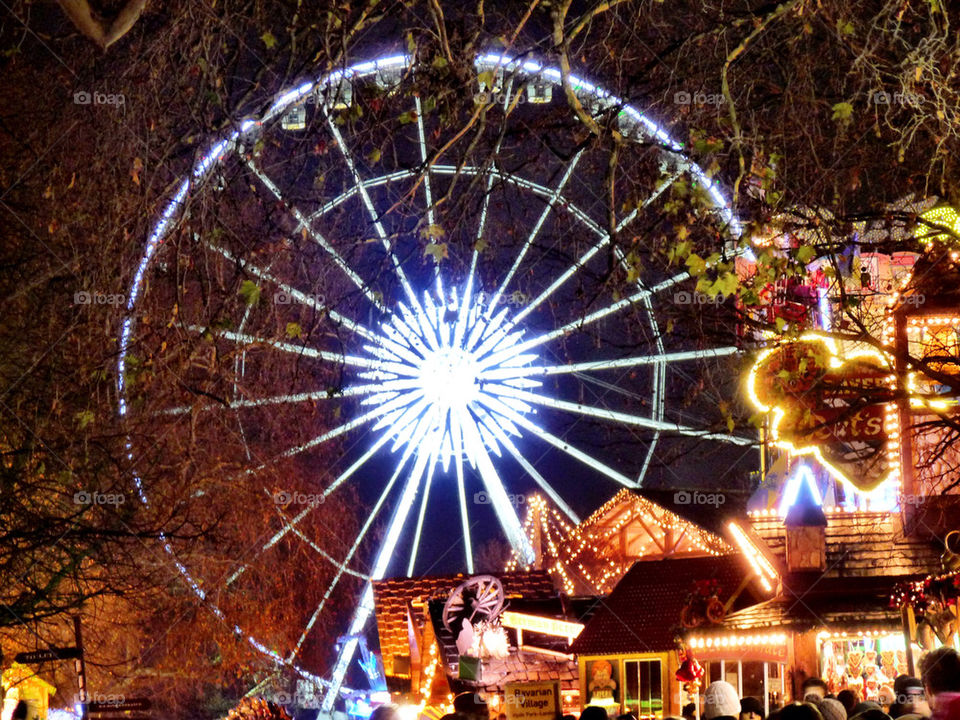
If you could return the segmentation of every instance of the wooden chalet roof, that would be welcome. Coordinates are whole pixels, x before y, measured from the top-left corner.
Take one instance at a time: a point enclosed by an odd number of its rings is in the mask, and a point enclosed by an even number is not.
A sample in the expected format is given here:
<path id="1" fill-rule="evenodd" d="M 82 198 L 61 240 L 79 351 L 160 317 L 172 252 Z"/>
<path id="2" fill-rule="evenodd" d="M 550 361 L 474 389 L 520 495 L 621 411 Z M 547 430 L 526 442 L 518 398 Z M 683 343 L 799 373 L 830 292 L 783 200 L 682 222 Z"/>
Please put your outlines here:
<path id="1" fill-rule="evenodd" d="M 826 539 L 826 578 L 922 576 L 938 570 L 941 550 L 932 539 L 905 534 L 899 514 L 894 513 L 864 513 L 832 512 L 827 514 Z M 766 516 L 752 516 L 750 520 L 753 528 L 782 563 L 785 559 L 785 528 L 781 518 Z"/>
<path id="2" fill-rule="evenodd" d="M 441 599 L 445 601 L 451 591 L 469 577 L 463 574 L 410 578 L 395 578 L 373 582 L 375 615 L 381 654 L 387 675 L 393 675 L 393 657 L 410 655 L 410 631 L 419 632 L 428 620 L 426 608 L 430 599 Z M 506 598 L 542 598 L 556 595 L 549 573 L 534 570 L 527 572 L 506 572 L 497 575 L 503 585 Z"/>
<path id="3" fill-rule="evenodd" d="M 720 586 L 720 599 L 725 601 L 740 585 L 749 572 L 746 560 L 738 553 L 720 556 L 676 558 L 636 562 L 602 604 L 570 647 L 571 651 L 579 655 L 602 655 L 667 651 L 676 648 L 675 638 L 681 631 L 680 614 L 696 581 L 716 579 Z M 743 608 L 756 600 L 744 591 L 734 604 L 733 609 Z"/>
<path id="4" fill-rule="evenodd" d="M 538 566 L 548 569 L 557 589 L 569 595 L 607 595 L 636 561 L 661 559 L 668 557 L 701 557 L 725 554 L 734 551 L 723 538 L 694 521 L 667 507 L 666 503 L 675 494 L 663 495 L 663 504 L 624 488 L 574 528 L 540 497 L 530 499 L 524 527 L 537 555 Z M 710 505 L 709 513 L 717 515 L 716 508 Z M 518 567 L 515 559 L 508 567 Z M 681 503 L 675 507 L 693 507 Z"/>
<path id="5" fill-rule="evenodd" d="M 803 631 L 822 627 L 837 630 L 898 629 L 902 626 L 899 610 L 889 606 L 889 596 L 894 583 L 910 578 L 878 577 L 874 578 L 824 578 L 808 591 L 792 592 L 788 587 L 777 597 L 728 615 L 720 625 L 702 632 L 690 630 L 689 634 L 708 636 L 729 631 L 776 629 L 788 629 Z"/>

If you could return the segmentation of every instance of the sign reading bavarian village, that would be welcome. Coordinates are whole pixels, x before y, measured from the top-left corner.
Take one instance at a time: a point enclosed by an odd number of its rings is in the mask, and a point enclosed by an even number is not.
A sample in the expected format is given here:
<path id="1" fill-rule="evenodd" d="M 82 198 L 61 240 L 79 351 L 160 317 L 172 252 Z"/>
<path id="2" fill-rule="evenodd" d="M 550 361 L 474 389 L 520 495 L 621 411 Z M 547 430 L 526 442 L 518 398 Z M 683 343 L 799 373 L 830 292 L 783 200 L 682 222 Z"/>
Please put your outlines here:
<path id="1" fill-rule="evenodd" d="M 506 683 L 504 690 L 507 720 L 554 720 L 559 716 L 561 706 L 559 684 L 555 682 L 546 682 L 542 683 Z"/>

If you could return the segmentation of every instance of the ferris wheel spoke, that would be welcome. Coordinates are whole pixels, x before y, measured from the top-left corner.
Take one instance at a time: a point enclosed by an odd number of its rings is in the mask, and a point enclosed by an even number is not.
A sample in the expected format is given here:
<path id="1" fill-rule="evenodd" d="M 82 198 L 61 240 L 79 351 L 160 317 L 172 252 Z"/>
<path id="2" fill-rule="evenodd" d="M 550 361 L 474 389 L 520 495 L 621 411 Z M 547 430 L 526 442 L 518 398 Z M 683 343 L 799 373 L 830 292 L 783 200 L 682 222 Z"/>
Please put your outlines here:
<path id="1" fill-rule="evenodd" d="M 427 209 L 427 221 L 430 226 L 435 225 L 435 217 L 430 177 L 430 167 L 428 163 L 428 157 L 422 108 L 419 95 L 414 95 L 420 154 L 424 169 L 423 174 L 424 190 Z"/>
<path id="2" fill-rule="evenodd" d="M 499 301 L 519 267 L 522 261 L 529 250 L 550 213 L 554 208 L 563 190 L 585 151 L 581 149 L 571 161 L 557 186 L 550 196 L 546 206 L 527 238 L 509 270 L 492 298 L 487 310 L 488 316 L 494 311 Z"/>
<path id="3" fill-rule="evenodd" d="M 652 408 L 654 421 L 662 422 L 664 415 L 664 406 L 666 390 L 666 367 L 662 364 L 656 364 L 653 369 L 653 389 Z M 645 297 L 643 303 L 647 310 L 647 316 L 655 341 L 658 352 L 663 356 L 664 348 L 663 340 L 650 298 Z M 647 449 L 640 473 L 637 478 L 637 484 L 642 485 L 648 471 L 661 435 L 660 431 L 655 431 Z M 619 255 L 622 264 L 626 263 L 621 251 Z"/>
<path id="4" fill-rule="evenodd" d="M 623 424 L 636 426 L 658 431 L 702 439 L 721 441 L 737 445 L 746 446 L 754 445 L 755 441 L 749 438 L 700 430 L 677 424 L 655 420 L 645 417 L 561 400 L 506 386 L 500 386 L 500 394 L 515 397 L 520 400 L 576 414 L 584 415 Z"/>
<path id="5" fill-rule="evenodd" d="M 188 331 L 201 334 L 210 333 L 217 337 L 247 346 L 260 346 L 267 347 L 290 354 L 322 360 L 340 365 L 349 365 L 362 368 L 378 368 L 383 365 L 377 361 L 359 356 L 321 350 L 304 345 L 300 345 L 256 336 L 240 332 L 236 332 L 201 326 L 188 326 Z"/>
<path id="6" fill-rule="evenodd" d="M 689 277 L 689 273 L 683 272 L 665 280 L 652 288 L 642 290 L 583 317 L 566 324 L 552 331 L 544 333 L 516 345 L 501 350 L 488 356 L 481 361 L 482 367 L 489 367 L 497 364 L 514 355 L 521 353 L 577 331 L 597 321 L 614 314 L 674 285 Z"/>
<path id="7" fill-rule="evenodd" d="M 361 426 L 396 410 L 397 406 L 404 405 L 409 401 L 405 398 L 400 398 L 403 403 L 399 403 L 395 400 L 385 404 L 344 423 L 333 429 L 317 436 L 307 442 L 288 449 L 275 457 L 243 472 L 243 476 L 254 476 L 266 468 L 277 463 L 308 451 Z"/>
<path id="8" fill-rule="evenodd" d="M 295 404 L 322 400 L 339 399 L 370 394 L 381 390 L 377 385 L 365 385 L 363 386 L 351 386 L 334 392 L 328 389 L 306 392 L 231 401 L 223 403 L 211 403 L 199 406 L 191 405 L 180 406 L 161 411 L 165 414 L 174 415 L 185 414 L 195 411 L 205 412 L 210 411 L 232 411 L 283 404 Z"/>
<path id="9" fill-rule="evenodd" d="M 336 265 L 378 310 L 385 311 L 383 304 L 376 296 L 367 283 L 365 283 L 327 239 L 315 228 L 310 220 L 300 210 L 285 199 L 279 188 L 250 158 L 245 163 L 262 183 L 284 206 L 293 216 L 298 224 L 297 228 L 294 233 L 303 231 L 331 257 Z"/>
<path id="10" fill-rule="evenodd" d="M 580 522 L 579 517 L 549 483 L 523 455 L 512 441 L 507 433 L 501 429 L 501 422 L 492 419 L 485 409 L 479 407 L 474 410 L 481 416 L 489 430 L 495 435 L 498 441 L 524 470 L 537 484 L 558 508 L 576 525 Z"/>
<path id="11" fill-rule="evenodd" d="M 389 434 L 382 434 L 361 457 L 354 462 L 322 491 L 324 501 L 343 484 L 349 480 L 363 465 L 371 459 L 390 438 Z M 258 553 L 258 556 L 275 545 L 290 532 L 297 532 L 296 527 L 303 519 L 317 508 L 318 504 L 310 504 L 292 518 L 287 520 L 282 528 L 273 535 L 262 547 Z M 246 564 L 235 572 L 227 581 L 228 586 L 247 569 Z"/>
<path id="12" fill-rule="evenodd" d="M 534 436 L 559 449 L 604 475 L 627 487 L 635 487 L 636 483 L 631 479 L 588 454 L 579 450 L 567 442 L 546 431 L 535 424 L 501 400 L 485 394 L 480 397 L 479 402 L 487 406 L 492 411 L 509 419 L 518 426 L 525 429 Z"/>
<path id="13" fill-rule="evenodd" d="M 321 599 L 320 603 L 308 621 L 298 641 L 288 657 L 288 661 L 292 660 L 298 653 L 304 641 L 309 634 L 334 590 L 345 573 L 345 569 L 352 560 L 378 515 L 397 480 L 400 476 L 410 455 L 405 453 L 377 500 L 348 551 L 344 560 Z M 342 678 L 333 681 L 338 685 Z M 370 577 L 378 580 L 373 572 Z M 359 630 L 351 632 L 347 635 L 352 635 Z"/>
<path id="14" fill-rule="evenodd" d="M 628 368 L 649 365 L 657 367 L 677 362 L 692 361 L 732 355 L 740 352 L 739 348 L 733 346 L 725 347 L 614 359 L 582 362 L 562 365 L 495 368 L 483 370 L 481 376 L 484 381 L 583 373 L 587 372 Z"/>
<path id="15" fill-rule="evenodd" d="M 383 542 L 380 547 L 371 577 L 373 581 L 384 577 L 394 555 L 399 537 L 414 502 L 419 484 L 427 462 L 427 453 L 420 452 L 411 472 L 405 483 L 403 493 L 391 519 Z M 346 673 L 347 668 L 356 650 L 357 642 L 355 638 L 363 629 L 373 612 L 372 583 L 368 583 L 361 602 L 354 615 L 347 634 L 349 638 L 339 656 L 332 672 L 330 687 L 321 707 L 332 706 Z M 400 470 L 413 452 L 413 445 L 408 445 L 394 474 L 394 479 L 399 476 Z M 421 440 L 426 436 L 429 426 L 429 419 L 425 416 L 421 422 L 417 434 Z"/>
<path id="16" fill-rule="evenodd" d="M 466 486 L 464 473 L 463 452 L 463 434 L 459 418 L 451 412 L 449 419 L 449 431 L 452 436 L 452 450 L 454 457 L 457 480 L 458 502 L 464 542 L 465 560 L 468 574 L 474 573 L 472 544 L 466 493 Z"/>
<path id="17" fill-rule="evenodd" d="M 529 540 L 523 530 L 515 508 L 508 497 L 501 479 L 492 461 L 477 424 L 470 419 L 461 416 L 471 411 L 465 409 L 458 409 L 466 451 L 476 460 L 477 468 L 493 506 L 496 515 L 507 539 L 519 557 L 523 558 L 527 564 L 534 561 L 534 553 Z"/>
<path id="18" fill-rule="evenodd" d="M 376 232 L 390 260 L 396 274 L 411 305 L 415 308 L 419 308 L 419 302 L 415 292 L 401 264 L 394 251 L 393 247 L 365 185 L 356 168 L 355 162 L 333 118 L 323 105 L 321 106 L 326 117 L 328 127 L 339 148 L 364 205 L 370 217 Z"/>
<path id="19" fill-rule="evenodd" d="M 241 260 L 225 249 L 208 243 L 208 247 L 236 264 L 256 277 L 272 284 L 285 293 L 291 298 L 301 304 L 319 312 L 324 312 L 336 323 L 343 326 L 368 340 L 376 341 L 379 336 L 361 324 L 350 319 L 319 301 L 315 298 L 296 289 L 276 277 L 266 270 L 248 261 Z"/>
<path id="20" fill-rule="evenodd" d="M 424 490 L 417 521 L 416 527 L 413 538 L 413 543 L 407 569 L 407 577 L 412 577 L 414 573 L 415 564 L 418 552 L 429 495 L 436 466 L 436 458 L 434 457 L 429 464 L 427 476 L 424 485 Z"/>
<path id="21" fill-rule="evenodd" d="M 571 265 L 565 272 L 535 298 L 521 311 L 514 316 L 511 324 L 518 324 L 590 262 L 596 254 L 610 243 L 612 239 L 611 234 L 607 233 L 601 237 L 599 242 L 594 245 Z M 678 171 L 662 184 L 637 207 L 631 210 L 617 225 L 616 232 L 620 233 L 638 216 L 640 212 L 662 195 L 683 173 Z M 621 250 L 616 248 L 621 264 L 624 265 L 625 259 Z"/>

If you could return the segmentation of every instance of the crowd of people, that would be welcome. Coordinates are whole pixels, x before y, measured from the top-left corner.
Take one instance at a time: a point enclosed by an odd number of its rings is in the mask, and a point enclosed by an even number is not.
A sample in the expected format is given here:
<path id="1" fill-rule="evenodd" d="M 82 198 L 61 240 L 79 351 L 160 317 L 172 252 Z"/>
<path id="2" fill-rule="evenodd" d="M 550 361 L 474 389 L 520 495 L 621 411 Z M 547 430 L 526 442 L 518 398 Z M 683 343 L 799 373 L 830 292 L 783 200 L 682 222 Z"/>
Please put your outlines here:
<path id="1" fill-rule="evenodd" d="M 960 655 L 952 648 L 945 647 L 927 653 L 920 661 L 921 678 L 902 675 L 896 678 L 893 687 L 882 690 L 877 700 L 862 700 L 855 689 L 840 690 L 835 696 L 829 693 L 827 684 L 818 677 L 810 677 L 802 684 L 801 693 L 802 700 L 773 709 L 765 718 L 764 705 L 755 697 L 739 698 L 736 689 L 729 683 L 722 681 L 713 682 L 704 690 L 700 720 L 926 720 L 960 720 Z M 684 708 L 684 720 L 694 720 L 696 707 L 692 704 Z"/>
<path id="2" fill-rule="evenodd" d="M 920 661 L 921 679 L 905 675 L 897 677 L 892 688 L 886 688 L 877 700 L 863 700 L 855 689 L 843 689 L 834 696 L 822 678 L 812 677 L 803 682 L 800 694 L 803 700 L 775 708 L 767 715 L 762 701 L 754 697 L 740 698 L 734 686 L 724 681 L 711 682 L 701 697 L 699 720 L 960 720 L 960 655 L 953 648 L 943 647 L 926 654 Z M 611 720 L 603 707 L 589 706 L 581 713 L 580 720 Z M 665 718 L 665 720 L 697 720 L 697 707 L 692 703 L 683 708 L 683 718 Z M 637 720 L 631 715 L 618 716 L 615 720 Z"/>
<path id="3" fill-rule="evenodd" d="M 773 709 L 767 716 L 763 703 L 755 697 L 740 698 L 734 686 L 724 680 L 709 683 L 701 698 L 700 720 L 928 720 L 960 720 L 960 655 L 953 648 L 943 647 L 926 654 L 920 661 L 920 678 L 903 675 L 896 678 L 893 687 L 881 693 L 877 701 L 861 699 L 856 690 L 846 689 L 832 695 L 823 679 L 812 677 L 803 682 L 801 689 L 802 700 Z M 478 695 L 463 693 L 454 700 L 454 712 L 444 716 L 441 720 L 489 720 L 488 708 Z M 638 720 L 632 714 L 622 715 L 611 718 L 603 706 L 587 706 L 578 720 Z M 382 706 L 375 711 L 370 720 L 401 720 L 394 706 Z M 697 708 L 693 703 L 683 708 L 683 718 L 664 718 L 664 720 L 697 720 Z M 573 715 L 567 715 L 559 720 L 577 720 Z M 497 720 L 506 720 L 506 714 L 501 714 Z"/>

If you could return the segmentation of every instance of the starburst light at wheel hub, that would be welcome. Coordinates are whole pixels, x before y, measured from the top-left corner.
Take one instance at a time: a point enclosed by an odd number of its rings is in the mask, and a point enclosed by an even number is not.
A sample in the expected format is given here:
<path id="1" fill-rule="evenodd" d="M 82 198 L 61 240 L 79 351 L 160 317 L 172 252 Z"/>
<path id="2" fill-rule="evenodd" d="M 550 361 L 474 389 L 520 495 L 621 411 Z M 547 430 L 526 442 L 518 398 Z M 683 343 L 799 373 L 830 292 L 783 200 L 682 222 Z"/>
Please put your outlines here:
<path id="1" fill-rule="evenodd" d="M 377 369 L 359 375 L 378 384 L 380 390 L 364 399 L 363 404 L 379 405 L 384 414 L 373 428 L 394 438 L 393 451 L 405 444 L 447 469 L 451 458 L 464 457 L 475 468 L 481 452 L 500 455 L 500 446 L 510 444 L 509 435 L 520 436 L 516 420 L 533 412 L 533 408 L 518 396 L 542 384 L 525 376 L 537 356 L 523 352 L 523 333 L 510 318 L 509 307 L 498 308 L 498 296 L 485 303 L 482 296 L 473 295 L 470 282 L 461 297 L 454 288 L 446 294 L 438 277 L 435 293 L 425 292 L 414 308 L 402 303 L 382 327 L 376 343 L 366 344 L 363 349 L 379 361 Z"/>

